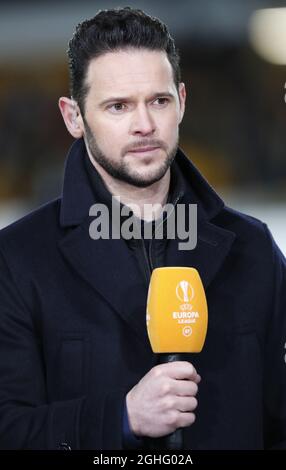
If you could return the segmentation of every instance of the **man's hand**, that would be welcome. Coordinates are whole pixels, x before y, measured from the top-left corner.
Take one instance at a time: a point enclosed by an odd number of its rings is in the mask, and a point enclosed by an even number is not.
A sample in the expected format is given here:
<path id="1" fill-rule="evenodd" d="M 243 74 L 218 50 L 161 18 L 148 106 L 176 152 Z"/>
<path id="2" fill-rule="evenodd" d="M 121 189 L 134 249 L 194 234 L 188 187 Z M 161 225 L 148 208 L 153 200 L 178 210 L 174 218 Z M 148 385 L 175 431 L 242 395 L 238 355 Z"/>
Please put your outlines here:
<path id="1" fill-rule="evenodd" d="M 186 427 L 194 423 L 195 419 L 194 411 L 197 406 L 197 399 L 195 398 L 201 378 L 191 363 L 184 361 L 177 361 L 156 366 L 151 369 L 128 393 L 126 397 L 127 411 L 131 430 L 136 436 L 161 437 L 174 432 L 177 428 Z"/>

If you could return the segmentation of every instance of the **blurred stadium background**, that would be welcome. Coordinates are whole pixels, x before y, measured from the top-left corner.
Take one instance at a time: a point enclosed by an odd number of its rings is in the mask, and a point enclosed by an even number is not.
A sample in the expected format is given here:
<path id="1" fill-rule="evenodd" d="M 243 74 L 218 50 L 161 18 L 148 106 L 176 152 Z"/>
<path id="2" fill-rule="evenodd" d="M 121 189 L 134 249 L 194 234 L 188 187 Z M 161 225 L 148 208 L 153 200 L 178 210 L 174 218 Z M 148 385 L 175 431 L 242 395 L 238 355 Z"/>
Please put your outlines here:
<path id="1" fill-rule="evenodd" d="M 72 140 L 66 131 L 57 106 L 58 96 L 69 95 L 66 50 L 68 41 L 77 23 L 95 14 L 98 9 L 129 5 L 143 9 L 148 13 L 159 17 L 167 23 L 181 51 L 183 80 L 188 90 L 188 105 L 181 131 L 181 146 L 229 205 L 259 218 L 267 223 L 282 250 L 286 255 L 286 102 L 286 1 L 248 0 L 178 0 L 174 2 L 145 0 L 128 2 L 100 1 L 5 1 L 1 0 L 0 8 L 0 229 L 39 205 L 58 195 L 61 190 L 64 160 Z"/>

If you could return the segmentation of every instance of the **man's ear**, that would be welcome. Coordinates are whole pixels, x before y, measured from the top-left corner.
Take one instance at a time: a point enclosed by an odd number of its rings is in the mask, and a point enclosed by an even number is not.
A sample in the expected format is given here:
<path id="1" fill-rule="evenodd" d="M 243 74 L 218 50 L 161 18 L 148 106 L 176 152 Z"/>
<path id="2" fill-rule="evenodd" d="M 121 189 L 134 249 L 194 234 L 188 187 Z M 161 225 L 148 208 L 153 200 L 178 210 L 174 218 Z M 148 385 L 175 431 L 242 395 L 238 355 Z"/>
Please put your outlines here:
<path id="1" fill-rule="evenodd" d="M 59 107 L 67 129 L 72 136 L 77 139 L 83 136 L 83 131 L 84 129 L 82 117 L 78 106 L 74 100 L 66 97 L 60 97 L 58 103 Z"/>
<path id="2" fill-rule="evenodd" d="M 180 124 L 182 120 L 184 115 L 185 109 L 186 95 L 186 91 L 185 84 L 181 82 L 179 85 L 179 90 L 178 90 L 180 106 L 180 115 L 179 122 Z"/>

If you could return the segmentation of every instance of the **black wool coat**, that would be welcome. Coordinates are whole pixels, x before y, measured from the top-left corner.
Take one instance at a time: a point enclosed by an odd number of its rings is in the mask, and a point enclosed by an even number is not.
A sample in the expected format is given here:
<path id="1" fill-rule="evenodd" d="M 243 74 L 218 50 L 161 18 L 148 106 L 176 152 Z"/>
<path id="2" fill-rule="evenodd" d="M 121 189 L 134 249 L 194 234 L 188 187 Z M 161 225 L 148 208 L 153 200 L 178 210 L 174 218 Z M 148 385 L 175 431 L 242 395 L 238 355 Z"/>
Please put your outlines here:
<path id="1" fill-rule="evenodd" d="M 92 190 L 83 162 L 84 144 L 81 139 L 74 144 L 67 158 L 62 196 L 0 231 L 0 449 L 57 449 L 67 446 L 73 449 L 122 449 L 122 413 L 125 394 L 157 363 L 147 336 L 145 314 L 148 284 L 142 275 L 137 257 L 124 240 L 92 240 L 89 235 L 90 218 L 89 210 L 94 201 Z M 198 269 L 205 287 L 209 308 L 209 326 L 205 345 L 201 354 L 188 354 L 186 358 L 192 362 L 202 377 L 199 389 L 195 423 L 184 430 L 184 449 L 249 449 L 286 448 L 286 371 L 285 356 L 286 326 L 286 262 L 266 226 L 256 219 L 228 208 L 179 149 L 176 160 L 190 191 L 185 193 L 183 203 L 198 203 L 198 243 L 194 250 L 178 251 L 178 240 L 168 240 L 164 246 L 164 265 L 169 266 L 192 266 Z M 152 265 L 156 268 L 156 252 Z"/>

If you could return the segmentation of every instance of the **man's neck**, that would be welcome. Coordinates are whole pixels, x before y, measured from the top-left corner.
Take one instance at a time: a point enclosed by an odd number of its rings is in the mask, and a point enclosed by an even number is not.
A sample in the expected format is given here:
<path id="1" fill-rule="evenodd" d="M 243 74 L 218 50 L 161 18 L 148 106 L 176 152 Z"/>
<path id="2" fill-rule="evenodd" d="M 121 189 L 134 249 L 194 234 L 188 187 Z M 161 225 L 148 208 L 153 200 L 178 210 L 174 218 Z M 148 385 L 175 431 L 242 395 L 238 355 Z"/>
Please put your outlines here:
<path id="1" fill-rule="evenodd" d="M 103 180 L 109 192 L 118 199 L 120 198 L 120 202 L 125 205 L 131 207 L 133 212 L 136 217 L 149 221 L 158 218 L 162 212 L 161 208 L 166 204 L 168 196 L 170 184 L 170 168 L 166 173 L 159 181 L 145 188 L 140 188 L 114 178 L 101 167 L 88 152 L 91 162 Z"/>

